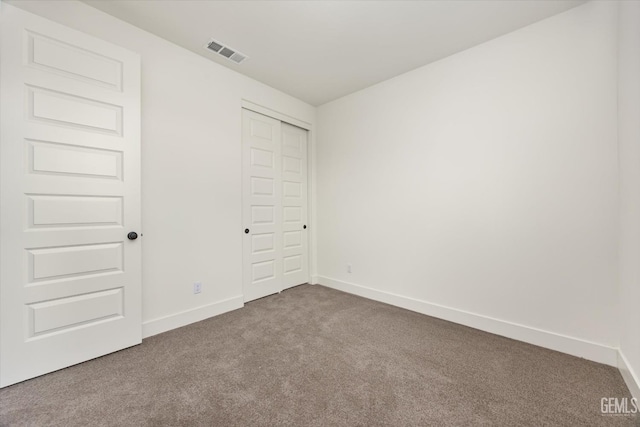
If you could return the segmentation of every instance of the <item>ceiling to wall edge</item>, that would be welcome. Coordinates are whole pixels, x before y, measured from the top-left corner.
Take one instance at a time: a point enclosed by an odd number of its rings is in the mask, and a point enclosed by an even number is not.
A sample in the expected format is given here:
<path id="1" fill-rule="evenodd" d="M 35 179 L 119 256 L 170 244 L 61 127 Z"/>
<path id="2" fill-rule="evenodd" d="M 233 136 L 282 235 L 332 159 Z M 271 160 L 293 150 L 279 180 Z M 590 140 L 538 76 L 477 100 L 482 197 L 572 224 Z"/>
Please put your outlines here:
<path id="1" fill-rule="evenodd" d="M 227 58 L 220 58 L 216 52 L 214 59 L 212 51 L 205 53 L 202 47 L 213 35 L 229 41 L 229 33 L 212 33 L 207 28 L 207 35 L 202 38 L 202 29 L 199 30 L 200 39 L 196 47 L 193 43 L 196 30 L 192 30 L 190 35 L 184 32 L 176 37 L 163 30 L 157 19 L 150 21 L 135 14 L 130 20 L 127 13 L 132 7 L 137 7 L 133 12 L 141 12 L 140 6 L 128 6 L 129 10 L 117 5 L 126 2 L 100 2 L 93 0 L 78 0 L 99 11 L 192 52 L 228 69 L 236 72 L 304 102 L 309 105 L 317 107 L 360 91 L 469 49 L 520 29 L 562 13 L 587 2 L 587 0 L 566 0 L 555 2 L 559 6 L 540 7 L 525 9 L 501 8 L 505 13 L 504 21 L 496 27 L 495 22 L 489 23 L 473 36 L 468 36 L 454 49 L 451 44 L 440 53 L 417 65 L 413 63 L 407 68 L 390 69 L 385 72 L 354 79 L 353 74 L 351 79 L 341 83 L 342 88 L 338 88 L 332 83 L 323 82 L 315 93 L 306 88 L 301 93 L 299 83 L 287 83 L 287 78 L 273 70 L 257 69 L 254 65 L 260 58 L 254 58 L 248 68 L 240 68 L 232 61 Z M 235 15 L 246 13 L 247 9 L 233 6 L 234 2 L 225 2 L 227 7 L 235 7 Z M 317 94 L 328 86 L 335 88 L 326 96 Z M 251 54 L 249 46 L 240 44 L 236 39 L 235 44 Z M 21 3 L 17 0 L 4 0 L 13 3 Z M 277 79 L 273 80 L 270 76 L 281 75 Z M 445 18 L 453 16 L 450 10 Z M 168 5 L 164 13 L 171 9 Z M 174 1 L 165 4 L 179 3 Z M 454 15 L 461 12 L 455 10 Z M 311 4 L 323 2 L 308 2 Z M 310 87 L 316 86 L 310 83 Z"/>

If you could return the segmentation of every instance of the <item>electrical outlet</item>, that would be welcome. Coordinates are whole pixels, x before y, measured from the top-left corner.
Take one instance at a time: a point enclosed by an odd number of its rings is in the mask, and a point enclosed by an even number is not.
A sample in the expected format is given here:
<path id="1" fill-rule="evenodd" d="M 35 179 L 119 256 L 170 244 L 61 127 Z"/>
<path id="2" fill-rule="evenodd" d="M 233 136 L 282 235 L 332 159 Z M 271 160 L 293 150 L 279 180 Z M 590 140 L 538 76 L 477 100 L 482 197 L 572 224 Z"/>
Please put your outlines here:
<path id="1" fill-rule="evenodd" d="M 202 283 L 200 282 L 194 282 L 193 287 L 193 293 L 196 294 L 201 293 L 202 289 Z"/>
<path id="2" fill-rule="evenodd" d="M 351 264 L 347 264 L 347 273 L 352 273 L 352 266 Z"/>

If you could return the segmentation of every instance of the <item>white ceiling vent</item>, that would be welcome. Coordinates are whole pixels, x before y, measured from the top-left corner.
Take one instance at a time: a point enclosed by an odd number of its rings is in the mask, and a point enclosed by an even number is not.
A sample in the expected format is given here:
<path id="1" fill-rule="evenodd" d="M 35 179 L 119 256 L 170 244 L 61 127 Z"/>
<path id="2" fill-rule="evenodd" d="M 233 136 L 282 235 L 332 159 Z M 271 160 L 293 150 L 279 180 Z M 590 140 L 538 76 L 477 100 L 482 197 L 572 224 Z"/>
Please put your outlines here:
<path id="1" fill-rule="evenodd" d="M 247 55 L 240 53 L 236 49 L 228 47 L 221 43 L 213 39 L 211 39 L 204 47 L 238 64 L 242 63 L 242 62 L 248 58 Z"/>

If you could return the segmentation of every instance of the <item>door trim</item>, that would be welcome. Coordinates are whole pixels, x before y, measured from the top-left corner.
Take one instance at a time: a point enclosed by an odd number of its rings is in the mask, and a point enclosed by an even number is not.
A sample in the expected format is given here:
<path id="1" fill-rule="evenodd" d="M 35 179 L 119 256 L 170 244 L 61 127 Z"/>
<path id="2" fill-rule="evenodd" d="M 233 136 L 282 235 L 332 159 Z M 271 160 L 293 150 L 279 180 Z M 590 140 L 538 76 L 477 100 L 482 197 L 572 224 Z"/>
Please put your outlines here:
<path id="1" fill-rule="evenodd" d="M 241 108 L 249 110 L 266 116 L 304 129 L 310 132 L 312 128 L 312 124 L 307 122 L 285 114 L 279 112 L 244 99 L 241 99 Z M 309 149 L 309 143 L 308 146 Z"/>

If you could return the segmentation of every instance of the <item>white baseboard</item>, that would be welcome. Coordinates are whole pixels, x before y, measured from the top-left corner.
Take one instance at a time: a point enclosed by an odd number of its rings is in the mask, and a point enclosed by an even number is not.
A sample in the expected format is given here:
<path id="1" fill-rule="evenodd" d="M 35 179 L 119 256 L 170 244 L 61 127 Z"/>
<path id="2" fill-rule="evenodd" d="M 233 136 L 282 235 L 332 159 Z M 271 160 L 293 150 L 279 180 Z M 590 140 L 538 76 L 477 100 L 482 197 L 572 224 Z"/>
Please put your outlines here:
<path id="1" fill-rule="evenodd" d="M 315 285 L 319 283 L 319 277 L 317 276 L 311 276 L 310 280 L 310 284 L 313 285 Z"/>
<path id="2" fill-rule="evenodd" d="M 325 286 L 427 315 L 524 342 L 616 367 L 618 366 L 618 352 L 616 348 L 572 337 L 530 327 L 433 303 L 366 287 L 321 276 L 318 276 L 318 283 Z"/>
<path id="3" fill-rule="evenodd" d="M 618 368 L 626 384 L 630 391 L 632 396 L 640 400 L 640 379 L 631 367 L 623 353 L 619 349 L 618 354 Z"/>
<path id="4" fill-rule="evenodd" d="M 193 323 L 231 311 L 235 310 L 244 306 L 243 296 L 241 295 L 232 298 L 187 310 L 166 316 L 161 317 L 143 322 L 142 329 L 143 338 L 145 338 Z"/>

